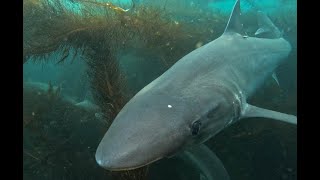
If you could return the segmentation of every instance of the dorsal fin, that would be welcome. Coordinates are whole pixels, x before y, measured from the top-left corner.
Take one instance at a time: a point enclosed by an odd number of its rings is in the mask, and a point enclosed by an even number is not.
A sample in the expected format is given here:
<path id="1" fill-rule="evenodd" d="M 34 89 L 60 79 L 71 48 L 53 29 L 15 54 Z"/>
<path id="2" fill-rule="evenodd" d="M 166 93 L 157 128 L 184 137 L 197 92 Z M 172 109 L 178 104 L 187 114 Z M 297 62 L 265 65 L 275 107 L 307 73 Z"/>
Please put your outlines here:
<path id="1" fill-rule="evenodd" d="M 241 13 L 240 4 L 240 0 L 236 0 L 236 1 L 231 14 L 229 18 L 229 20 L 224 32 L 224 33 L 229 32 L 233 32 L 237 33 L 242 34 L 242 32 L 243 24 L 242 24 L 240 19 Z"/>

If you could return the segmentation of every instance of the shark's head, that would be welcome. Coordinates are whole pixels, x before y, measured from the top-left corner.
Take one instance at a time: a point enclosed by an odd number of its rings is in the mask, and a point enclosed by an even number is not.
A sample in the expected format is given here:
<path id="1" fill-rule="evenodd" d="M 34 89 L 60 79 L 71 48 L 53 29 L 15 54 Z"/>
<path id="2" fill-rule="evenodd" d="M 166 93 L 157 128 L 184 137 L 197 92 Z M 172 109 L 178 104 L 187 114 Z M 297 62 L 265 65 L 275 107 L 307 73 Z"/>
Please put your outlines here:
<path id="1" fill-rule="evenodd" d="M 148 164 L 176 152 L 179 149 L 186 143 L 185 138 L 192 135 L 189 125 L 184 124 L 185 122 L 181 120 L 191 114 L 190 109 L 186 109 L 185 102 L 178 98 L 174 98 L 169 96 L 152 94 L 147 95 L 134 98 L 122 109 L 106 133 L 98 147 L 96 154 L 96 160 L 101 167 L 110 170 L 125 170 L 137 168 Z"/>
<path id="2" fill-rule="evenodd" d="M 151 163 L 165 157 L 169 157 L 192 145 L 201 143 L 212 136 L 212 132 L 217 132 L 227 125 L 231 118 L 228 116 L 233 116 L 233 109 L 234 104 L 229 101 L 229 94 L 220 95 L 218 90 L 217 93 L 200 95 L 200 99 L 191 101 L 185 97 L 175 97 L 160 93 L 144 93 L 143 96 L 139 94 L 129 101 L 117 116 L 100 143 L 96 152 L 96 160 L 99 165 L 106 169 L 114 171 L 134 169 Z M 213 102 L 211 98 L 215 99 Z"/>

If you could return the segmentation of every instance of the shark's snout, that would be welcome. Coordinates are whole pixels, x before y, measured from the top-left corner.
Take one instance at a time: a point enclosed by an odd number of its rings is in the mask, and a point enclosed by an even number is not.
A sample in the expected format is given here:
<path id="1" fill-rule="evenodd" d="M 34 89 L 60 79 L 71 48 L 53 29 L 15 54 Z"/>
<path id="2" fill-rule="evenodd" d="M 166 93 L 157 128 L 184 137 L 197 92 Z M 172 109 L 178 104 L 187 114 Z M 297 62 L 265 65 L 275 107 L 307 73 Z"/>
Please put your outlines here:
<path id="1" fill-rule="evenodd" d="M 168 146 L 151 138 L 149 141 L 144 139 L 140 137 L 142 139 L 135 138 L 131 138 L 125 135 L 120 136 L 120 134 L 115 136 L 107 132 L 106 135 L 101 142 L 98 147 L 95 156 L 97 164 L 105 169 L 113 171 L 117 171 L 135 169 L 149 164 L 153 162 L 163 158 L 167 154 L 171 152 L 171 147 Z M 154 142 L 150 141 L 154 140 Z"/>
<path id="2" fill-rule="evenodd" d="M 133 127 L 127 122 L 123 125 L 121 119 L 113 123 L 101 141 L 97 149 L 95 156 L 97 164 L 105 169 L 113 171 L 127 170 L 134 169 L 145 166 L 151 163 L 176 153 L 183 146 L 185 141 L 183 131 L 176 131 L 167 126 L 155 123 L 160 121 L 146 121 L 141 124 L 137 121 Z"/>
<path id="3" fill-rule="evenodd" d="M 105 169 L 112 171 L 116 171 L 127 170 L 138 168 L 147 164 L 147 161 L 142 160 L 139 158 L 139 154 L 132 152 L 128 153 L 124 152 L 113 152 L 100 146 L 98 148 L 95 156 L 97 164 Z M 139 161 L 136 159 L 140 159 Z"/>
<path id="4" fill-rule="evenodd" d="M 135 169 L 149 164 L 153 162 L 176 153 L 184 144 L 186 140 L 191 134 L 188 128 L 189 124 L 184 121 L 185 109 L 182 102 L 170 97 L 159 95 L 154 95 L 151 97 L 145 95 L 137 100 L 133 100 L 134 103 L 127 104 L 121 111 L 115 119 L 98 146 L 95 157 L 98 164 L 105 169 L 114 171 Z M 151 98 L 155 98 L 152 104 L 148 103 Z"/>
<path id="5" fill-rule="evenodd" d="M 103 138 L 97 149 L 95 156 L 98 165 L 108 170 L 114 171 L 134 169 L 146 165 L 150 159 L 145 158 L 141 151 L 139 152 L 138 148 L 142 146 L 142 144 L 137 142 L 135 144 L 130 141 L 128 136 L 113 132 L 113 127 L 106 134 Z"/>

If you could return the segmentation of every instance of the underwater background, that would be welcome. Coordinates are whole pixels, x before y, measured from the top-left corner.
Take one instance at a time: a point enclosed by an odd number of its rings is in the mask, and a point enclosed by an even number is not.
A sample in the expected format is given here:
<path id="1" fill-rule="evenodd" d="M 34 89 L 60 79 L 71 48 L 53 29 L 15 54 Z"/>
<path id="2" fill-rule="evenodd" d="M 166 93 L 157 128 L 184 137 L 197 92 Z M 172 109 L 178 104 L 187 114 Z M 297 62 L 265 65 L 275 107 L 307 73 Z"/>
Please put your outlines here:
<path id="1" fill-rule="evenodd" d="M 57 180 L 70 179 L 88 179 L 100 180 L 113 179 L 192 180 L 201 179 L 199 168 L 191 163 L 187 163 L 177 158 L 163 159 L 146 167 L 131 171 L 119 172 L 109 172 L 98 166 L 94 157 L 97 146 L 114 118 L 128 100 L 141 89 L 164 72 L 183 56 L 195 49 L 219 37 L 223 32 L 235 1 L 231 0 L 102 0 L 23 0 L 23 176 L 24 180 L 53 179 Z M 225 129 L 205 143 L 222 161 L 232 180 L 297 180 L 297 134 L 296 127 L 281 122 L 260 118 L 252 118 L 243 120 Z M 291 114 L 297 114 L 297 4 L 295 0 L 241 0 L 242 20 L 246 34 L 252 37 L 258 28 L 255 13 L 259 10 L 266 12 L 275 25 L 283 32 L 283 37 L 290 42 L 292 49 L 287 61 L 276 70 L 280 86 L 270 77 L 261 89 L 248 101 L 254 105 Z"/>

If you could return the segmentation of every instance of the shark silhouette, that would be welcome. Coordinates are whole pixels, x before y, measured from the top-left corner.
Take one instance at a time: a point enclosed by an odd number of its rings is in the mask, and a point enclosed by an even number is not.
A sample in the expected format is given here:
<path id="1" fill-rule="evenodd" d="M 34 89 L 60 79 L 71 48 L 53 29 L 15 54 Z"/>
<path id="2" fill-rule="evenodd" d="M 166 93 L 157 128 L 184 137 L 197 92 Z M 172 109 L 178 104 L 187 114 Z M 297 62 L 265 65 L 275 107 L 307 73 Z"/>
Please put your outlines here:
<path id="1" fill-rule="evenodd" d="M 244 118 L 261 117 L 277 120 L 296 125 L 297 121 L 296 116 L 265 109 L 248 104 L 246 100 L 264 83 L 267 78 L 272 76 L 276 68 L 285 60 L 291 50 L 289 42 L 282 38 L 278 29 L 264 13 L 258 12 L 258 20 L 260 27 L 256 33 L 259 37 L 249 37 L 243 34 L 242 25 L 240 18 L 240 0 L 236 0 L 235 4 L 224 33 L 217 39 L 191 52 L 179 60 L 168 70 L 137 93 L 123 108 L 116 117 L 97 148 L 95 157 L 98 164 L 104 168 L 112 171 L 133 169 L 147 165 L 162 158 L 173 156 L 179 152 L 184 152 L 199 147 L 203 147 L 203 143 L 228 126 Z M 214 157 L 217 170 L 216 178 L 225 179 L 229 178 L 219 159 Z M 269 38 L 262 38 L 265 34 Z"/>

